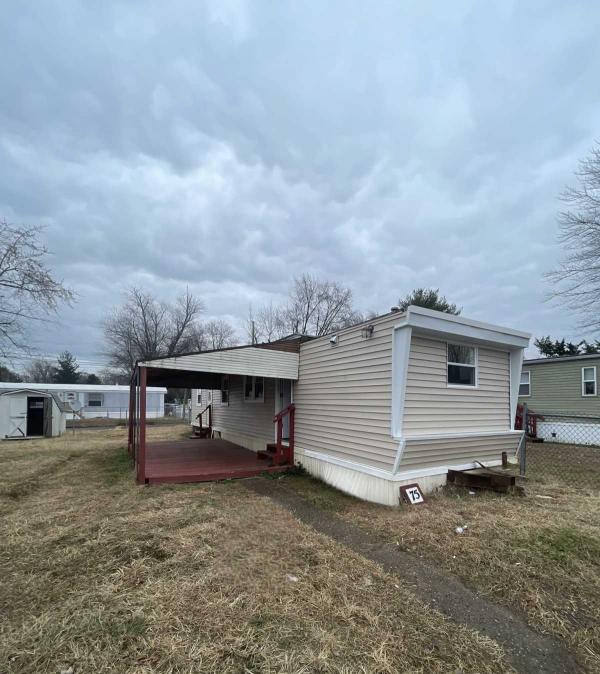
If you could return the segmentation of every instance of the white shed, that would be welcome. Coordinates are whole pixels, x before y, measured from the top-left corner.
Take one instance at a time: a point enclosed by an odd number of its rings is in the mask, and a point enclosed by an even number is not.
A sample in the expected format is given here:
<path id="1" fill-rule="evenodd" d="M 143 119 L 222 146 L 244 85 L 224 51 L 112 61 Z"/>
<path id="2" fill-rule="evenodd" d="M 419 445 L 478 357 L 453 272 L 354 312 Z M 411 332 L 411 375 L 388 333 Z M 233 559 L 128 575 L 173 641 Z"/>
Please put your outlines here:
<path id="1" fill-rule="evenodd" d="M 60 435 L 64 432 L 66 424 L 66 407 L 54 393 L 33 388 L 25 388 L 21 385 L 15 384 L 19 388 L 5 388 L 6 385 L 0 389 L 0 439 L 21 439 L 33 437 L 55 437 Z"/>

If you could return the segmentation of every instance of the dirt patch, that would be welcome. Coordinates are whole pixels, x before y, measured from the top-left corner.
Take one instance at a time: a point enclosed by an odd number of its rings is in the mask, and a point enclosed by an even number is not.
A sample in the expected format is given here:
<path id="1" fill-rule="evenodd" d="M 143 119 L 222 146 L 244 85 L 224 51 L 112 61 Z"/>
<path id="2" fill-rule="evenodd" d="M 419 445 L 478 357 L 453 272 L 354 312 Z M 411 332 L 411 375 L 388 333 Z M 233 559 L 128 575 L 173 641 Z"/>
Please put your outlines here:
<path id="1" fill-rule="evenodd" d="M 287 508 L 302 521 L 361 555 L 381 565 L 387 572 L 396 574 L 410 585 L 412 591 L 420 598 L 455 621 L 467 626 L 503 645 L 511 661 L 518 671 L 534 674 L 572 672 L 578 670 L 575 661 L 559 644 L 550 638 L 535 633 L 518 617 L 503 608 L 491 603 L 464 586 L 458 579 L 443 573 L 414 556 L 371 536 L 361 529 L 316 506 L 308 500 L 288 489 L 283 482 L 275 483 L 261 479 L 245 480 L 244 485 L 261 495 L 269 497 Z"/>

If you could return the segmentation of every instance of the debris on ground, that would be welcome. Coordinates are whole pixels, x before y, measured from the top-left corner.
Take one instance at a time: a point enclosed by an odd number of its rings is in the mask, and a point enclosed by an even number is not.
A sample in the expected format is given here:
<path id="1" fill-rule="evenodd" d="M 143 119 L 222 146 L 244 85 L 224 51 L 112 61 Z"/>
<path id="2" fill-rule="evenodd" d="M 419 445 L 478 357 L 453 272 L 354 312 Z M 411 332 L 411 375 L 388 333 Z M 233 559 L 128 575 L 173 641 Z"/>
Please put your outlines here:
<path id="1" fill-rule="evenodd" d="M 286 574 L 286 579 L 290 582 L 298 582 L 299 580 L 299 578 L 297 576 L 289 574 Z"/>

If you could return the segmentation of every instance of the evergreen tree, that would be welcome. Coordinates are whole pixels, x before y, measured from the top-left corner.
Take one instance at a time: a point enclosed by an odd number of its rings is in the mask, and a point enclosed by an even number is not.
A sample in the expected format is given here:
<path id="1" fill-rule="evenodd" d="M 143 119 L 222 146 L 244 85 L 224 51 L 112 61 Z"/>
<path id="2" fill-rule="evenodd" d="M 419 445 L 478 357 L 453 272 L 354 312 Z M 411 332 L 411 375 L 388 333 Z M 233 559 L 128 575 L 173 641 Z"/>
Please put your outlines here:
<path id="1" fill-rule="evenodd" d="M 455 315 L 459 315 L 463 308 L 458 308 L 456 304 L 449 302 L 445 296 L 440 295 L 439 289 L 431 289 L 419 288 L 414 290 L 403 299 L 400 299 L 398 305 L 401 311 L 405 311 L 410 305 L 413 305 Z"/>
<path id="2" fill-rule="evenodd" d="M 65 351 L 58 356 L 57 361 L 58 364 L 54 378 L 54 383 L 69 384 L 79 383 L 79 366 L 74 355 L 67 351 Z"/>
<path id="3" fill-rule="evenodd" d="M 13 383 L 16 382 L 23 382 L 21 375 L 4 365 L 0 365 L 0 381 Z"/>

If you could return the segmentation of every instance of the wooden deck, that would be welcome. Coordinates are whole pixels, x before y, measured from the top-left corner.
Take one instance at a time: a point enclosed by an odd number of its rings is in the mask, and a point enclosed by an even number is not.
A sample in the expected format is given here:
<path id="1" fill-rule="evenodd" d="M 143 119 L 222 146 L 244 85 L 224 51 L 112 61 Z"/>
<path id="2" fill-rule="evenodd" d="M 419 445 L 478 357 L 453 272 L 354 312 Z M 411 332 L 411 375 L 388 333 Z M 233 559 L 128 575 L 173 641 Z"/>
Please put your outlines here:
<path id="1" fill-rule="evenodd" d="M 258 457 L 256 453 L 233 443 L 220 439 L 195 439 L 154 442 L 146 442 L 146 480 L 148 484 L 167 483 L 199 482 L 250 477 L 266 472 L 285 472 L 290 466 L 269 466 L 269 461 Z"/>

